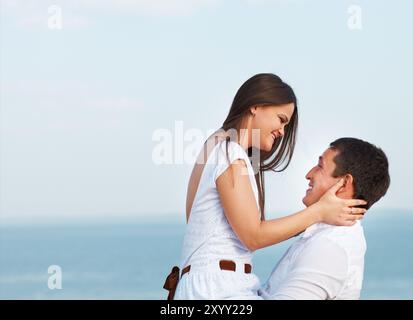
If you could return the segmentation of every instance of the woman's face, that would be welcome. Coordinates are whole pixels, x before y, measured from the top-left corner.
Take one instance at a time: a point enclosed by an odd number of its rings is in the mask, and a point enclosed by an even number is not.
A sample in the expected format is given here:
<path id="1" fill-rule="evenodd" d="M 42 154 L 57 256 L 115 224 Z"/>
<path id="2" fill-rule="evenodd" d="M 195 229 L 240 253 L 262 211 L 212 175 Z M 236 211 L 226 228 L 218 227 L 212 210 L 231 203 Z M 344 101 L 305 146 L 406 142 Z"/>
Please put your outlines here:
<path id="1" fill-rule="evenodd" d="M 259 134 L 259 143 L 255 137 L 252 140 L 252 146 L 259 148 L 260 150 L 269 151 L 271 150 L 275 140 L 284 136 L 284 132 L 285 126 L 289 123 L 294 111 L 294 103 L 290 103 L 276 106 L 252 107 L 251 112 L 255 115 L 252 117 L 251 128 L 260 131 L 254 131 L 253 134 Z"/>

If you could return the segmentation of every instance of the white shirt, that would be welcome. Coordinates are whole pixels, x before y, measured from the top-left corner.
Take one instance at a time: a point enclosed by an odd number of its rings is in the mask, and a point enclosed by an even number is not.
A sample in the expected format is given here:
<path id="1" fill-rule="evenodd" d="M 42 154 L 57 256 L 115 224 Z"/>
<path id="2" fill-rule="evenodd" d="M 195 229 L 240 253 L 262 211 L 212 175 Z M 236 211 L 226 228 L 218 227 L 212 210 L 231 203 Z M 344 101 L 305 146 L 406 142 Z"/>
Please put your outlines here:
<path id="1" fill-rule="evenodd" d="M 228 158 L 226 150 L 226 141 L 218 143 L 211 151 L 204 167 L 186 228 L 180 265 L 181 269 L 191 264 L 191 269 L 179 280 L 174 299 L 262 299 L 258 294 L 260 283 L 258 277 L 252 273 L 248 274 L 244 273 L 244 263 L 252 264 L 252 253 L 239 239 L 227 220 L 216 185 L 216 180 L 234 161 L 240 159 L 245 161 L 249 177 L 257 205 L 258 207 L 258 191 L 254 176 L 254 172 L 247 154 L 241 146 L 233 141 L 228 143 Z M 219 260 L 232 260 L 237 264 L 236 272 L 219 269 Z M 258 221 L 261 216 L 257 216 Z"/>
<path id="2" fill-rule="evenodd" d="M 333 226 L 322 223 L 312 225 L 304 232 L 300 239 L 293 243 L 275 267 L 266 283 L 260 289 L 259 294 L 265 299 L 279 300 L 283 299 L 304 300 L 349 299 L 359 299 L 362 286 L 364 267 L 364 257 L 366 249 L 366 244 L 362 226 L 359 221 L 351 227 L 341 226 Z"/>

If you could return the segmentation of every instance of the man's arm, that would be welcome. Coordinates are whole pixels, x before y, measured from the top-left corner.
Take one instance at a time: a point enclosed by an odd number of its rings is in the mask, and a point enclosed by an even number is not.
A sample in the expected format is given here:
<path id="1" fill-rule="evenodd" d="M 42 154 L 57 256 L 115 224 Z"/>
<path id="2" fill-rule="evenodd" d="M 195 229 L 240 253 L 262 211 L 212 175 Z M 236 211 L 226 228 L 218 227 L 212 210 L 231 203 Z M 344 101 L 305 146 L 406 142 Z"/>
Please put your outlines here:
<path id="1" fill-rule="evenodd" d="M 274 293 L 273 291 L 266 299 L 283 300 L 287 299 L 292 300 L 322 300 L 331 299 L 337 296 L 341 289 L 346 279 L 348 270 L 348 258 L 344 249 L 326 237 L 320 237 L 308 245 L 301 253 L 294 263 L 288 275 L 277 288 Z"/>

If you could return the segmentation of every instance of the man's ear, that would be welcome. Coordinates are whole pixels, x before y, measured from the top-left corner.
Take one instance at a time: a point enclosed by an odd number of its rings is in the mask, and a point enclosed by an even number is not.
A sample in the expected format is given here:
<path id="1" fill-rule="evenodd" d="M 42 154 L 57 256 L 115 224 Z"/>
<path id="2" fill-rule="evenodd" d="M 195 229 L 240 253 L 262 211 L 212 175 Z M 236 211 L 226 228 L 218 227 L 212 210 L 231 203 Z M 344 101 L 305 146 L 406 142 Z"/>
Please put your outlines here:
<path id="1" fill-rule="evenodd" d="M 353 194 L 353 182 L 354 180 L 352 175 L 350 174 L 345 174 L 347 175 L 343 176 L 344 181 L 343 186 L 339 189 L 338 193 L 348 193 Z"/>

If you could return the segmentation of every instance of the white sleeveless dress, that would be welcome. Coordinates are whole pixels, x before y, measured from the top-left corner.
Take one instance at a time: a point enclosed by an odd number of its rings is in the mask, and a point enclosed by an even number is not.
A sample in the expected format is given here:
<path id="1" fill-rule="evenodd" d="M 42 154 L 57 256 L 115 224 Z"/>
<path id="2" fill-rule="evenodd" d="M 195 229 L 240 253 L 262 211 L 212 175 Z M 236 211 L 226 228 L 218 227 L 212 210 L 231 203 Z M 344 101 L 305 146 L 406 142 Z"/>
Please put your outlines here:
<path id="1" fill-rule="evenodd" d="M 253 170 L 247 154 L 239 144 L 232 141 L 228 142 L 228 158 L 226 150 L 226 141 L 221 141 L 213 149 L 209 155 L 203 170 L 191 211 L 185 234 L 180 267 L 181 271 L 186 266 L 191 265 L 190 271 L 182 276 L 176 289 L 174 300 L 189 299 L 262 299 L 257 293 L 260 287 L 260 281 L 254 273 L 245 274 L 244 269 L 244 263 L 252 264 L 252 252 L 248 250 L 238 238 L 232 229 L 226 218 L 216 186 L 216 180 L 235 160 L 240 159 L 245 161 L 255 198 L 258 206 L 258 192 Z M 219 260 L 233 260 L 236 264 L 236 271 L 220 270 L 219 265 Z"/>

